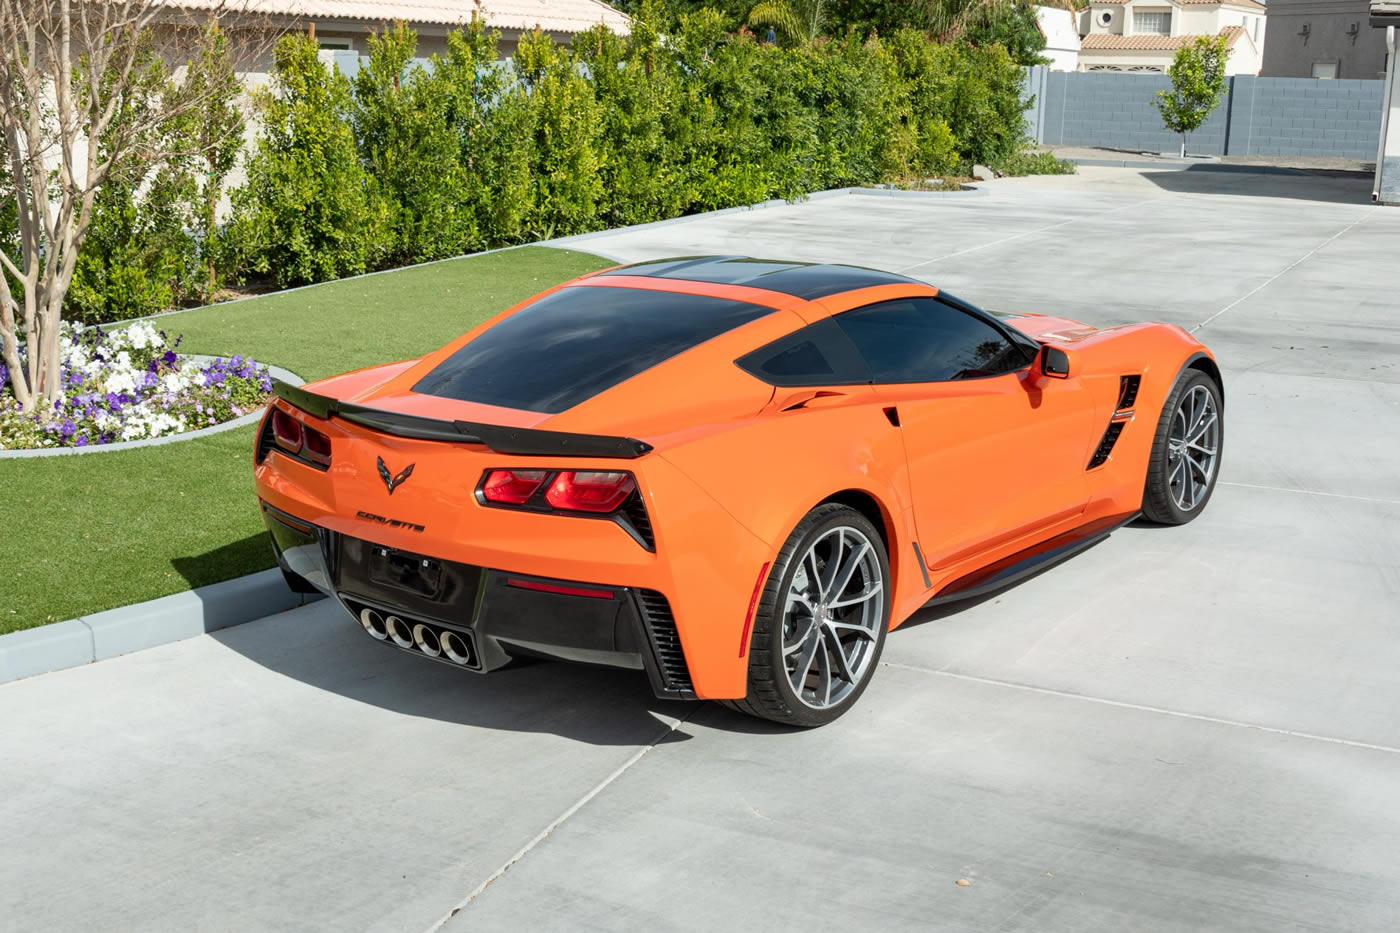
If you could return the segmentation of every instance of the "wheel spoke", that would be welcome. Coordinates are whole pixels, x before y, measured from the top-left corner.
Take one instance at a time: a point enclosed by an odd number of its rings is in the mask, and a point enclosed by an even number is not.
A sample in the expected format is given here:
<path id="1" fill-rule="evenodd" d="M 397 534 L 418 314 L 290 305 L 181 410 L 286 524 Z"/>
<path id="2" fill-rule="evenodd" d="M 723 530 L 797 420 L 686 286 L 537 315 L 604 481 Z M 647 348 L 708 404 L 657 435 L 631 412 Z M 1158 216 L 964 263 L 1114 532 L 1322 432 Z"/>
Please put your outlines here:
<path id="1" fill-rule="evenodd" d="M 825 650 L 818 650 L 816 657 L 820 687 L 819 696 L 823 706 L 830 706 L 834 676 L 829 652 Z M 824 646 L 823 639 L 818 638 L 818 644 Z"/>
<path id="2" fill-rule="evenodd" d="M 1209 479 L 1209 471 L 1205 465 L 1188 456 L 1186 459 L 1191 468 L 1199 472 L 1201 476 L 1201 482 L 1203 483 Z"/>
<path id="3" fill-rule="evenodd" d="M 826 595 L 828 599 L 827 606 L 834 606 L 839 604 L 830 601 L 831 598 L 839 597 L 845 590 L 865 554 L 872 549 L 869 542 L 864 542 L 858 550 L 851 551 L 839 573 L 835 579 L 833 585 Z"/>
<path id="4" fill-rule="evenodd" d="M 837 528 L 837 541 L 826 565 L 825 572 L 819 581 L 818 588 L 819 598 L 824 601 L 831 595 L 831 586 L 839 570 L 841 559 L 844 553 L 845 528 Z"/>
<path id="5" fill-rule="evenodd" d="M 864 625 L 856 623 L 850 623 L 834 621 L 828 624 L 835 630 L 852 632 L 868 640 L 873 641 L 876 639 L 876 633 Z"/>
<path id="6" fill-rule="evenodd" d="M 1195 450 L 1207 456 L 1213 457 L 1217 453 L 1217 448 L 1212 446 L 1208 447 L 1195 442 L 1187 443 L 1187 448 Z"/>
<path id="7" fill-rule="evenodd" d="M 814 618 L 807 619 L 807 626 L 803 631 L 801 636 L 793 639 L 791 643 L 784 646 L 784 655 L 789 656 L 804 648 L 808 643 L 810 637 L 815 628 L 816 622 Z"/>
<path id="8" fill-rule="evenodd" d="M 1178 503 L 1181 507 L 1189 510 L 1194 504 L 1194 480 L 1189 465 L 1182 472 L 1182 496 Z M 1191 459 L 1183 454 L 1182 460 L 1184 467 Z"/>
<path id="9" fill-rule="evenodd" d="M 850 664 L 850 660 L 846 655 L 838 633 L 831 625 L 827 623 L 825 627 L 825 640 L 829 650 L 836 659 L 839 676 L 848 683 L 855 684 L 857 677 Z"/>
<path id="10" fill-rule="evenodd" d="M 1207 413 L 1193 429 L 1187 439 L 1188 444 L 1197 441 L 1211 428 L 1215 425 L 1217 418 L 1213 413 Z"/>
<path id="11" fill-rule="evenodd" d="M 882 584 L 879 580 L 867 585 L 860 593 L 848 598 L 828 603 L 828 608 L 834 609 L 841 608 L 866 602 L 882 592 Z"/>

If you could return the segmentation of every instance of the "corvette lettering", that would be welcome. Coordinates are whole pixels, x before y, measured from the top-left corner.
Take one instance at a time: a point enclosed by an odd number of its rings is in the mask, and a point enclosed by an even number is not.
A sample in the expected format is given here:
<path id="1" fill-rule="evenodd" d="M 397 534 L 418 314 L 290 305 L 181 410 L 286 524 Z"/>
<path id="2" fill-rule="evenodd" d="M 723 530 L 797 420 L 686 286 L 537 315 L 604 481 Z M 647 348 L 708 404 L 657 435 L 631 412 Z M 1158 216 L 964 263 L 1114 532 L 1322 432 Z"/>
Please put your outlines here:
<path id="1" fill-rule="evenodd" d="M 390 527 L 407 529 L 417 532 L 424 532 L 425 526 L 415 523 L 386 517 L 361 510 L 357 512 L 357 517 Z"/>

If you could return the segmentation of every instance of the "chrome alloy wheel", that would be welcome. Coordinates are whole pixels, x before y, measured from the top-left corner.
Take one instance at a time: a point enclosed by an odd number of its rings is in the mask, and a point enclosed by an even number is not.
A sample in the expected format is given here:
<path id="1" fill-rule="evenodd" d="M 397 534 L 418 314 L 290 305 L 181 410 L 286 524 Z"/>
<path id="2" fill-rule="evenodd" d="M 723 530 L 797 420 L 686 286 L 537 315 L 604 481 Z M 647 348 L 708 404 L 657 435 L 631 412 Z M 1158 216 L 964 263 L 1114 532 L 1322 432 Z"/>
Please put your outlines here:
<path id="1" fill-rule="evenodd" d="M 1182 398 L 1173 418 L 1168 441 L 1168 485 L 1177 506 L 1185 512 L 1193 511 L 1201 502 L 1211 487 L 1216 470 L 1219 448 L 1219 417 L 1214 397 L 1205 385 L 1194 385 Z"/>
<path id="2" fill-rule="evenodd" d="M 787 676 L 793 692 L 804 705 L 814 709 L 826 709 L 840 703 L 868 675 L 884 616 L 884 581 L 877 551 L 863 532 L 848 526 L 837 526 L 817 538 L 802 557 L 785 600 L 782 634 L 782 649 Z"/>

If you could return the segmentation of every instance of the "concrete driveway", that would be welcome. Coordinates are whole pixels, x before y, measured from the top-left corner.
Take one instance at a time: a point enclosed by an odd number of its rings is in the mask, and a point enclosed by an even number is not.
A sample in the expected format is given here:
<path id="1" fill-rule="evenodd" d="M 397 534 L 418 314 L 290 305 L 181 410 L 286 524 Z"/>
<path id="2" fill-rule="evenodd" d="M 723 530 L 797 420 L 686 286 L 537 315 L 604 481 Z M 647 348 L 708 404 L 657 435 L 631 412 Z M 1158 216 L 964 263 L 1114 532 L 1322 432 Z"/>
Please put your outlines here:
<path id="1" fill-rule="evenodd" d="M 928 612 L 891 636 L 874 683 L 855 711 L 828 729 L 793 734 L 702 704 L 661 704 L 640 675 L 545 664 L 478 678 L 404 657 L 369 640 L 335 607 L 322 603 L 209 636 L 0 687 L 0 928 L 19 930 L 923 930 L 976 931 L 1400 930 L 1400 211 L 1370 207 L 1365 179 L 1086 168 L 1079 177 L 996 181 L 985 196 L 847 196 L 588 238 L 578 246 L 625 259 L 715 251 L 854 262 L 915 274 L 989 308 L 1059 312 L 1097 324 L 1156 318 L 1195 327 L 1219 354 L 1226 376 L 1228 440 L 1221 484 L 1206 515 L 1183 529 L 1130 526 L 1058 568 L 981 602 Z"/>

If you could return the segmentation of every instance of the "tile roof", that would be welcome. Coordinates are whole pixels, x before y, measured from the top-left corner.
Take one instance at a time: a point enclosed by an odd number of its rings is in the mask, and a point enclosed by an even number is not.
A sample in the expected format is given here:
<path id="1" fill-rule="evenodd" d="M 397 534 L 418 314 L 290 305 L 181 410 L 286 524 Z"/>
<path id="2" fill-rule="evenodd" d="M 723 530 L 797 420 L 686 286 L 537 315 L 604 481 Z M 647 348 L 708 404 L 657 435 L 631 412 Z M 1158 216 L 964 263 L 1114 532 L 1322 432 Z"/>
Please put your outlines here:
<path id="1" fill-rule="evenodd" d="M 1267 9 L 1265 4 L 1256 0 L 1167 0 L 1167 2 L 1179 5 L 1221 5 L 1262 11 Z M 1091 0 L 1091 6 L 1116 5 L 1126 5 L 1133 0 Z"/>
<path id="2" fill-rule="evenodd" d="M 1098 33 L 1082 37 L 1081 50 L 1175 50 L 1190 44 L 1197 37 L 1193 35 L 1166 36 L 1151 34 L 1124 36 L 1114 34 Z M 1228 45 L 1232 46 L 1245 33 L 1242 26 L 1226 26 L 1219 33 L 1228 37 Z"/>
<path id="3" fill-rule="evenodd" d="M 307 19 L 363 21 L 377 23 L 401 20 L 411 24 L 460 25 L 470 22 L 478 14 L 491 26 L 504 29 L 529 30 L 538 26 L 546 31 L 560 33 L 579 33 L 601 23 L 622 34 L 629 32 L 630 18 L 600 0 L 482 0 L 479 5 L 471 0 L 233 0 L 222 5 L 224 9 Z M 170 7 L 189 9 L 206 9 L 220 6 L 219 0 L 156 0 Z"/>

